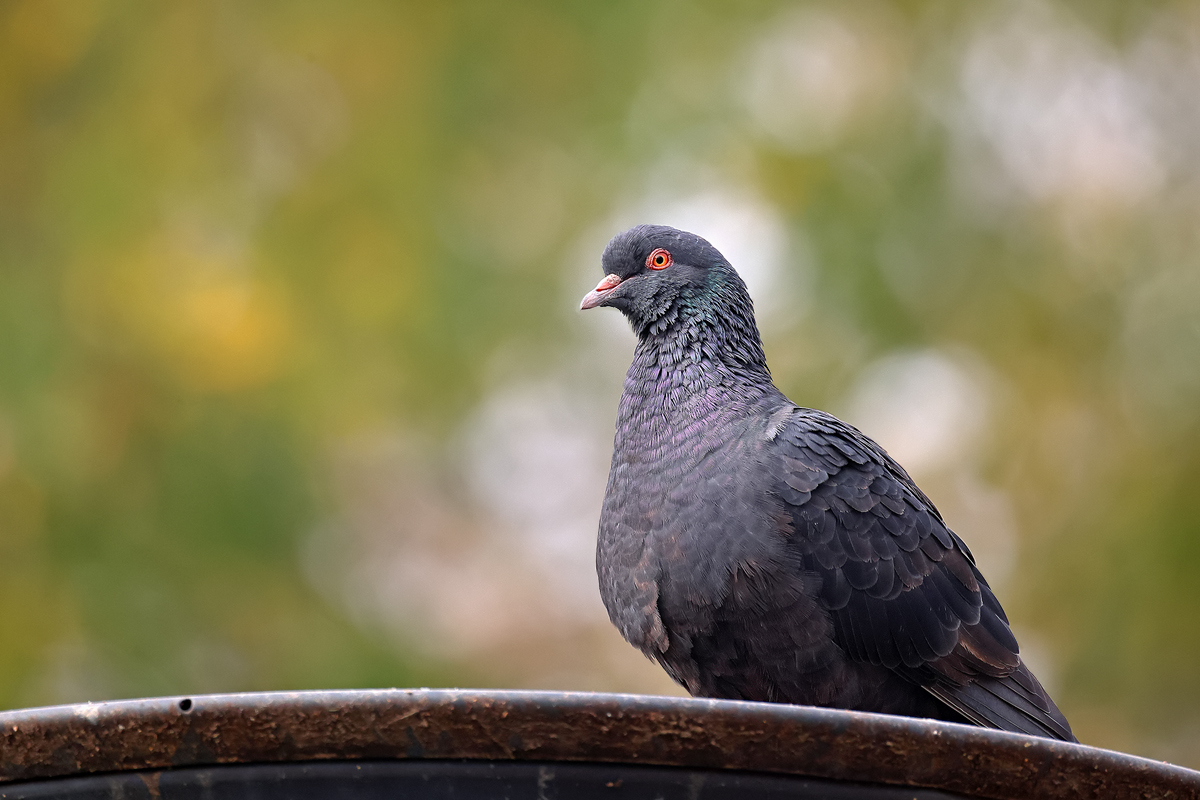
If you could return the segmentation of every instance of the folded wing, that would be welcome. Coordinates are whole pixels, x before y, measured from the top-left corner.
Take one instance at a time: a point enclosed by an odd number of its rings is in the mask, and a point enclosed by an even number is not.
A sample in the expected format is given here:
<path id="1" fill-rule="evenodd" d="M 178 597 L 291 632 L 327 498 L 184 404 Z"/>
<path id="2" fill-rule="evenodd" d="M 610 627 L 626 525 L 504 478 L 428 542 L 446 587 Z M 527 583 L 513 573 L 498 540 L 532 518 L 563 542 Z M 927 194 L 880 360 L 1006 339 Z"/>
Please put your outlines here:
<path id="1" fill-rule="evenodd" d="M 820 600 L 833 617 L 835 639 L 851 658 L 887 667 L 921 687 L 974 723 L 999 729 L 1074 741 L 1068 722 L 1021 659 L 1005 613 L 978 569 L 966 545 L 945 525 L 938 512 L 903 469 L 876 444 L 849 425 L 821 412 L 797 408 L 773 439 L 775 490 L 795 525 L 791 539 L 805 569 L 821 576 Z"/>

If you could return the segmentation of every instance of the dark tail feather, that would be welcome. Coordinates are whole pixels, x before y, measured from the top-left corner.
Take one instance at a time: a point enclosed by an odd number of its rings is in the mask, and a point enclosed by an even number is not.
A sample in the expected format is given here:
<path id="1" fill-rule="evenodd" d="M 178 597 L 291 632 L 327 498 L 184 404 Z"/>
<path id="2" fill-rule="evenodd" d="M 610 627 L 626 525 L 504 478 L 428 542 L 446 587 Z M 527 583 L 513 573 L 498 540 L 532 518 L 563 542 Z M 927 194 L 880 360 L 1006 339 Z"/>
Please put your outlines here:
<path id="1" fill-rule="evenodd" d="M 1007 731 L 1072 742 L 1077 742 L 1066 719 L 1023 662 L 1011 675 L 1002 678 L 978 676 L 971 682 L 964 685 L 952 685 L 947 682 L 939 682 L 925 687 L 930 693 L 975 724 Z"/>

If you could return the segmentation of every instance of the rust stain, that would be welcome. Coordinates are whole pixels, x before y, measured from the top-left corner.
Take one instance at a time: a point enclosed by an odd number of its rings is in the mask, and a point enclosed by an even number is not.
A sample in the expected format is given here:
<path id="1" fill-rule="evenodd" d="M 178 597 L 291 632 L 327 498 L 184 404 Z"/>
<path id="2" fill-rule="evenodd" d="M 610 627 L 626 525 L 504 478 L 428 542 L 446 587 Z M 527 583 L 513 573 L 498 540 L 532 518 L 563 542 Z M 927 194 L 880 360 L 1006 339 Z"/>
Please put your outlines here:
<path id="1" fill-rule="evenodd" d="M 433 690 L 380 690 L 374 691 L 244 694 L 152 699 L 0 712 L 0 783 L 129 770 L 147 770 L 142 778 L 157 798 L 157 770 L 184 766 L 359 759 L 456 759 L 633 764 L 748 771 L 925 788 L 984 798 L 1200 798 L 1200 773 L 1110 751 L 939 722 L 806 707 L 696 699 L 576 693 Z"/>
<path id="2" fill-rule="evenodd" d="M 138 775 L 147 788 L 151 798 L 158 800 L 161 796 L 159 787 L 160 775 L 159 771 L 149 773 L 138 773 Z"/>

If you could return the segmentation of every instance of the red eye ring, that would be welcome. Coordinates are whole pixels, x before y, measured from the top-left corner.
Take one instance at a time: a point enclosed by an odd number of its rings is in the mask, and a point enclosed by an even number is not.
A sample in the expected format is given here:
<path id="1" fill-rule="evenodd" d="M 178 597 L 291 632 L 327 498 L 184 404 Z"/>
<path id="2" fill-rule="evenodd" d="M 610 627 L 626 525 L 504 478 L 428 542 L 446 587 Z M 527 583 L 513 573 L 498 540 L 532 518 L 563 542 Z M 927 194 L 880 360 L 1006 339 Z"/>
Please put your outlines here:
<path id="1" fill-rule="evenodd" d="M 662 248 L 658 248 L 651 252 L 646 260 L 646 267 L 653 270 L 662 270 L 672 265 L 673 261 L 671 254 L 666 250 Z"/>

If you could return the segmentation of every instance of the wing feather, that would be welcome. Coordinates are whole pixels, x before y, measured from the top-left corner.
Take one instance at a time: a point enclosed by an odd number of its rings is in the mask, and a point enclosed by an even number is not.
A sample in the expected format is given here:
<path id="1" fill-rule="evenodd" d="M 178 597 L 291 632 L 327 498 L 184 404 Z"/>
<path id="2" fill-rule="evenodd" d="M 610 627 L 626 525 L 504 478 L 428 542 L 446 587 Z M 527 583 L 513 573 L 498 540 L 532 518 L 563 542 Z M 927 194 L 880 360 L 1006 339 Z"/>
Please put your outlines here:
<path id="1" fill-rule="evenodd" d="M 1074 741 L 1069 724 L 1019 657 L 1017 644 L 1001 606 L 979 572 L 967 547 L 944 523 L 936 509 L 898 464 L 857 430 L 821 412 L 797 408 L 772 441 L 777 456 L 775 493 L 792 519 L 793 543 L 804 569 L 821 577 L 820 600 L 832 616 L 835 640 L 853 659 L 887 667 L 922 687 L 959 714 L 980 725 Z"/>

